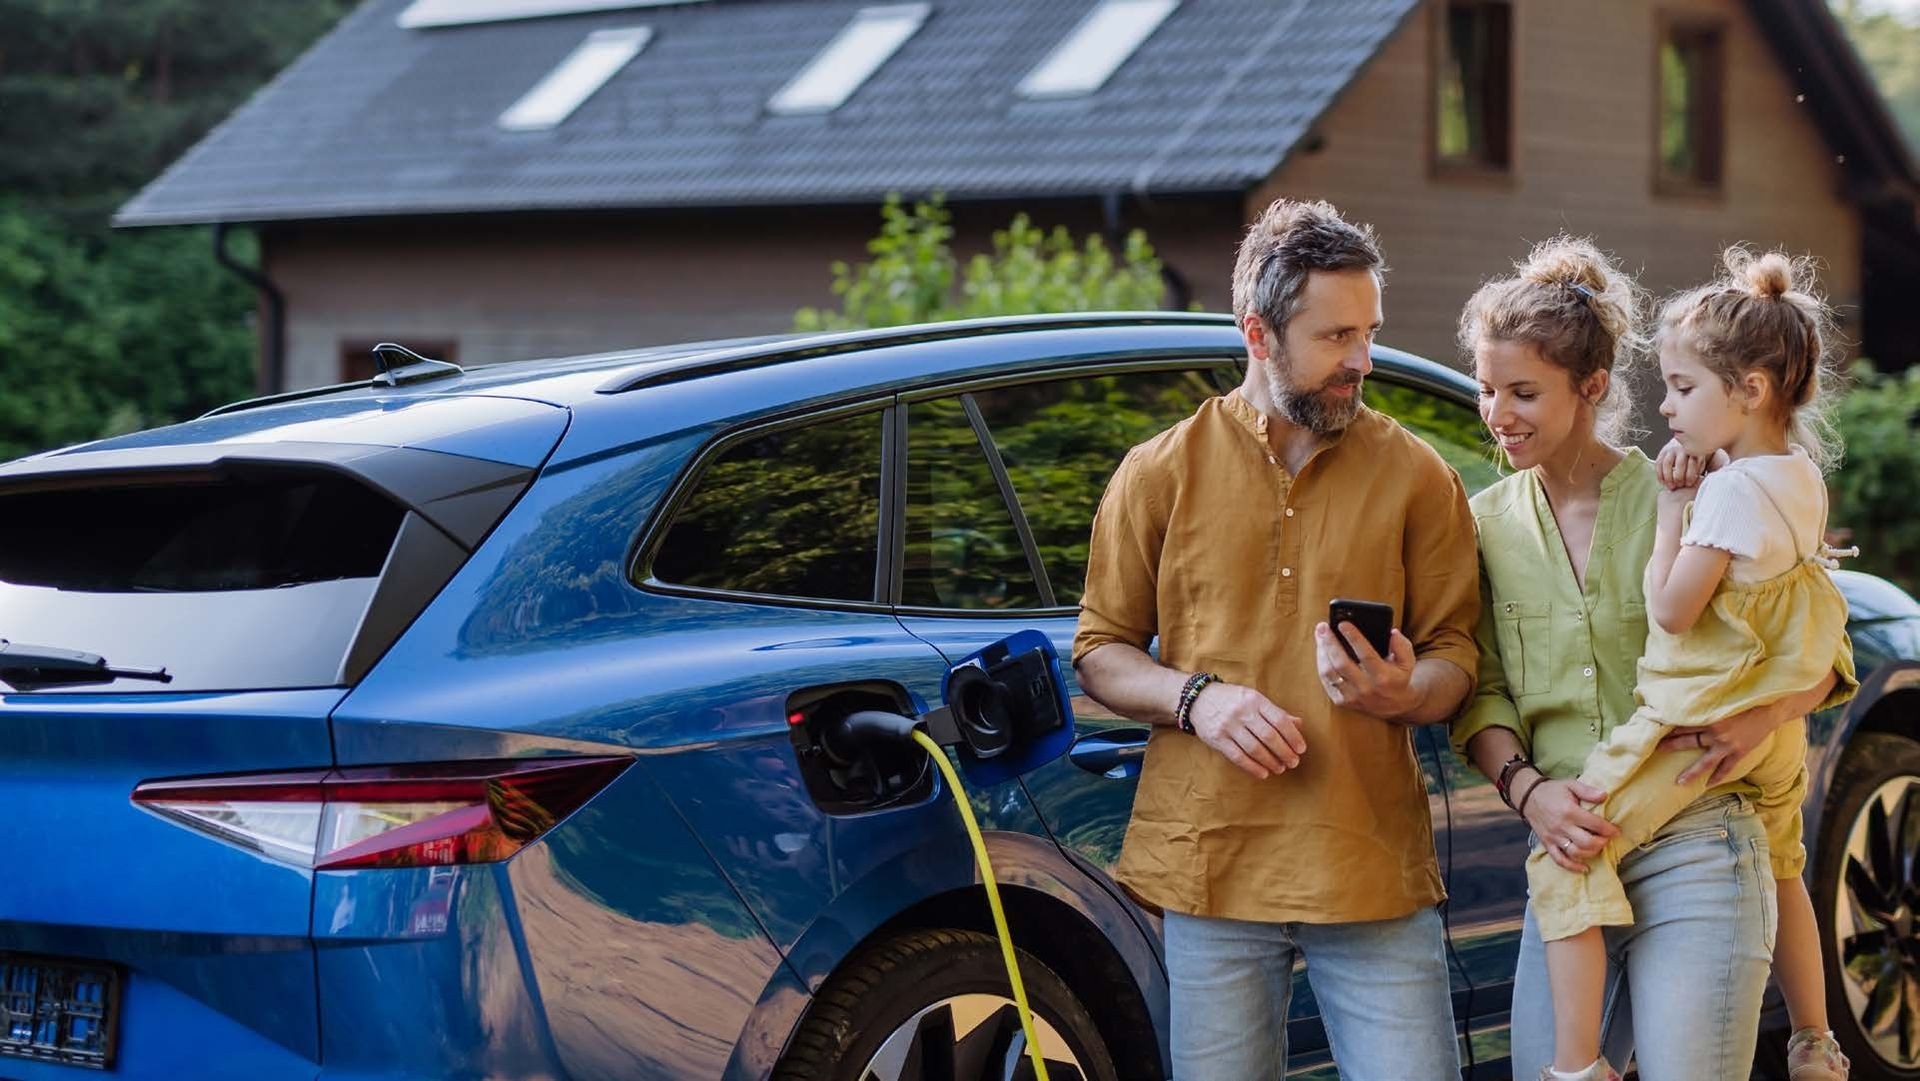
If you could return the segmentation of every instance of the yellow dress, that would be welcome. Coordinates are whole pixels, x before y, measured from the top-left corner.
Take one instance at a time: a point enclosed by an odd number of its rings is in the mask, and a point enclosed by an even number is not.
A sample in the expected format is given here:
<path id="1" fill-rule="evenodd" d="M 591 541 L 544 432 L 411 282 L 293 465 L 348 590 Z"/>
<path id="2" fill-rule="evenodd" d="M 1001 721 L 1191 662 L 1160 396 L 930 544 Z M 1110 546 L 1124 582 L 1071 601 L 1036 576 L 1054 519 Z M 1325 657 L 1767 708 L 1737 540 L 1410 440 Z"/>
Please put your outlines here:
<path id="1" fill-rule="evenodd" d="M 1584 874 L 1564 870 L 1538 845 L 1527 861 L 1530 896 L 1544 941 L 1569 937 L 1591 927 L 1632 924 L 1634 917 L 1617 872 L 1618 861 L 1706 791 L 1705 778 L 1677 786 L 1674 778 L 1699 757 L 1695 750 L 1658 752 L 1658 742 L 1677 728 L 1701 727 L 1816 686 L 1832 670 L 1840 681 L 1821 709 L 1846 701 L 1857 688 L 1847 630 L 1847 605 L 1829 573 L 1833 553 L 1817 540 L 1805 545 L 1791 568 L 1761 581 L 1741 582 L 1724 578 L 1694 626 L 1675 636 L 1650 623 L 1636 691 L 1639 708 L 1590 753 L 1580 779 L 1609 793 L 1596 812 L 1621 830 Z M 1805 862 L 1800 809 L 1807 792 L 1805 719 L 1784 723 L 1741 764 L 1738 772 L 1761 790 L 1755 806 L 1766 828 L 1775 878 L 1799 875 Z M 1748 509 L 1756 518 L 1772 518 L 1769 528 L 1791 530 L 1790 520 L 1771 501 Z"/>

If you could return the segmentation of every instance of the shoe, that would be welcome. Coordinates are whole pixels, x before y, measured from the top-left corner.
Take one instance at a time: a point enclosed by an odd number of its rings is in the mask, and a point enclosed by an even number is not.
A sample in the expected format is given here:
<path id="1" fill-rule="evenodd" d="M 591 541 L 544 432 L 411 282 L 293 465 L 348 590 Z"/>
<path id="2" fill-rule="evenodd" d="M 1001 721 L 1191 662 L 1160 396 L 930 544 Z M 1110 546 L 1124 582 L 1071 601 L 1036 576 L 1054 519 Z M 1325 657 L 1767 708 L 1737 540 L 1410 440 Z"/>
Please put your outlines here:
<path id="1" fill-rule="evenodd" d="M 1612 1068 L 1603 1055 L 1584 1070 L 1573 1077 L 1572 1081 L 1622 1081 L 1620 1074 Z M 1539 1081 L 1566 1081 L 1560 1075 L 1556 1075 L 1550 1066 L 1543 1068 L 1539 1076 Z M 1820 1075 L 1808 1075 L 1810 1079 Z M 1802 1081 L 1798 1077 L 1793 1081 Z"/>
<path id="2" fill-rule="evenodd" d="M 1790 1081 L 1848 1081 L 1850 1062 L 1840 1049 L 1831 1032 L 1810 1028 L 1803 1028 L 1794 1032 L 1788 1042 L 1788 1068 Z"/>

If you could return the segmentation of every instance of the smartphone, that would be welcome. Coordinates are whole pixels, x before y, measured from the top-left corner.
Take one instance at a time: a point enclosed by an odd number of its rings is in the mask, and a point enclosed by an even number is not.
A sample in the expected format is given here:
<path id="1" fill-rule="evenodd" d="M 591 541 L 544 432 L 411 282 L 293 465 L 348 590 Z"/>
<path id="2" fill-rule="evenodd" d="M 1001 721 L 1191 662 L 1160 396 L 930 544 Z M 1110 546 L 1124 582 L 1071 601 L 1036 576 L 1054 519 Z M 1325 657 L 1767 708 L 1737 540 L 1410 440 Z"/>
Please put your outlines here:
<path id="1" fill-rule="evenodd" d="M 1342 623 L 1352 623 L 1379 656 L 1386 658 L 1390 656 L 1390 636 L 1394 623 L 1394 610 L 1390 605 L 1368 601 L 1336 598 L 1330 602 L 1328 624 L 1334 631 L 1335 637 L 1352 660 L 1359 662 L 1353 648 L 1339 629 Z"/>

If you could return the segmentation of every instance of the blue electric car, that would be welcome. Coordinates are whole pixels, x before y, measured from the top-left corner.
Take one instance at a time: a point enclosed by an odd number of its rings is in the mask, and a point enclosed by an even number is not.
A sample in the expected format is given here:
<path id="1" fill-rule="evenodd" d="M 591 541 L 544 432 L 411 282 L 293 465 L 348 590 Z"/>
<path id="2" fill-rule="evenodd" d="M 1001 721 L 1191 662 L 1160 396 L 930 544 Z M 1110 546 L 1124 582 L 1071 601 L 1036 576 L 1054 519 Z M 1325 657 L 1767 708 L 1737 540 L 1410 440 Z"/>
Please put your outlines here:
<path id="1" fill-rule="evenodd" d="M 972 853 L 949 789 L 915 748 L 836 744 L 835 724 L 857 710 L 920 714 L 939 706 L 948 672 L 1018 630 L 1039 630 L 1067 654 L 1093 510 L 1121 453 L 1240 381 L 1242 341 L 1224 316 L 1141 314 L 1034 317 L 669 348 L 466 370 L 389 350 L 372 382 L 235 404 L 195 421 L 0 465 L 0 1078 L 61 1078 L 782 1078 L 842 1081 L 1023 1076 L 1022 1040 Z M 1156 922 L 1107 876 L 1119 850 L 1147 733 L 1070 688 L 1072 746 L 1024 773 L 976 774 L 964 794 L 983 825 L 1054 1079 L 1164 1077 L 1167 997 Z M 1843 573 L 1866 687 L 1844 714 L 1819 717 L 1808 824 L 1835 972 L 1836 1020 L 1862 1078 L 1920 1072 L 1920 798 L 1920 606 L 1884 581 Z M 1448 883 L 1457 1008 L 1479 1078 L 1505 1077 L 1505 1023 L 1523 895 L 1523 826 L 1430 729 L 1415 734 Z M 1465 377 L 1428 361 L 1380 348 L 1367 400 L 1434 444 L 1476 490 L 1496 477 Z M 1296 1076 L 1333 1076 L 1311 995 L 1301 982 L 1290 1027 Z"/>

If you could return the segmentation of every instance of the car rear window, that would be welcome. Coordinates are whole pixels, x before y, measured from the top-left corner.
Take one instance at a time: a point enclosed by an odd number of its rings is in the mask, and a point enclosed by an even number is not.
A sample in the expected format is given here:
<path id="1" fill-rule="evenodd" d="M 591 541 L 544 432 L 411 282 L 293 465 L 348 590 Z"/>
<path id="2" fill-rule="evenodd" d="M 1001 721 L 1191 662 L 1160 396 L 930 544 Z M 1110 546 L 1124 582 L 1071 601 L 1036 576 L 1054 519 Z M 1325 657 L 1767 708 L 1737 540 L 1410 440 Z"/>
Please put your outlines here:
<path id="1" fill-rule="evenodd" d="M 874 598 L 880 499 L 881 413 L 871 412 L 761 434 L 723 449 L 705 468 L 675 516 L 651 563 L 653 579 L 666 584 L 741 593 L 824 600 L 870 601 Z"/>
<path id="2" fill-rule="evenodd" d="M 0 637 L 15 643 L 99 654 L 113 667 L 165 668 L 174 679 L 166 684 L 127 681 L 58 688 L 63 691 L 133 692 L 326 686 L 340 682 L 341 668 L 407 513 L 405 508 L 351 477 L 318 469 L 289 467 L 205 476 L 94 483 L 0 493 Z"/>

